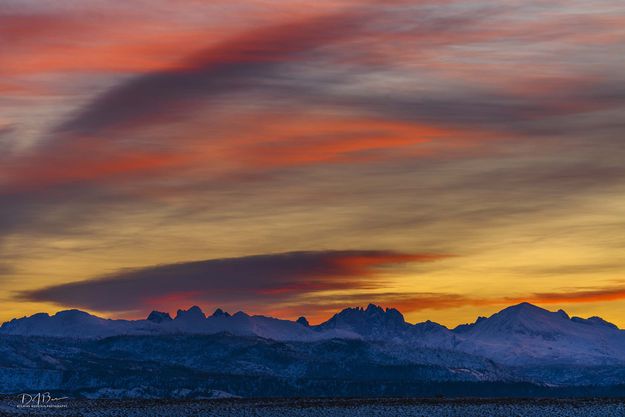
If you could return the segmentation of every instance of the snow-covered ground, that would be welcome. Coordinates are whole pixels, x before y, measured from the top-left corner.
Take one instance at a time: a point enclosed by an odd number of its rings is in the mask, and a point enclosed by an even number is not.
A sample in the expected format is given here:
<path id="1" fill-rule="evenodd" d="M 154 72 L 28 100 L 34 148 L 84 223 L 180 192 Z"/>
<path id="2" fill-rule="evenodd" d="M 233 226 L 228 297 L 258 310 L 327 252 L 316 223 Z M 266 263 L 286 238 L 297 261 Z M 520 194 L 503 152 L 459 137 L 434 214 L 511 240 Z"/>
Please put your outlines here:
<path id="1" fill-rule="evenodd" d="M 164 416 L 173 417 L 195 415 L 239 417 L 325 417 L 350 417 L 361 416 L 372 417 L 405 416 L 451 417 L 455 416 L 472 417 L 504 417 L 517 416 L 530 417 L 547 416 L 554 417 L 621 416 L 625 415 L 625 400 L 449 400 L 372 399 L 348 400 L 338 399 L 330 400 L 308 399 L 286 400 L 231 400 L 179 401 L 156 401 L 68 400 L 67 408 L 55 409 L 19 409 L 5 399 L 0 406 L 0 415 L 86 416 L 93 417 L 107 416 L 150 417 Z"/>

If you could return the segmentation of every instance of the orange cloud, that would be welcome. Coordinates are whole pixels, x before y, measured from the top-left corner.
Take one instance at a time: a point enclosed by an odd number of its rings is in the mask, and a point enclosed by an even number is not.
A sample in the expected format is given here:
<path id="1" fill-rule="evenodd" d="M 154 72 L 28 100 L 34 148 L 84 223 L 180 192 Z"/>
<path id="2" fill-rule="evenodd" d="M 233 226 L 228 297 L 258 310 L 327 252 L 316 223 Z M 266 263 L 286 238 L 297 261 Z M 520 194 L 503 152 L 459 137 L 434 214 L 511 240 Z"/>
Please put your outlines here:
<path id="1" fill-rule="evenodd" d="M 222 21 L 214 20 L 205 25 L 145 14 L 88 8 L 60 13 L 0 13 L 0 74 L 9 75 L 39 74 L 57 72 L 146 72 L 180 68 L 183 58 L 194 52 L 204 60 L 224 62 L 283 59 L 285 54 L 298 49 L 304 40 L 298 33 L 298 26 L 318 16 L 334 12 L 350 3 L 329 2 L 323 7 L 259 4 L 243 13 L 237 21 Z M 335 26 L 320 27 L 315 37 L 320 38 L 329 36 L 341 29 L 341 23 L 338 19 Z M 249 34 L 226 44 L 221 44 L 242 31 Z M 268 24 L 273 25 L 271 30 L 249 30 L 250 27 L 264 26 Z M 272 43 L 262 42 L 268 36 L 274 38 Z M 195 66 L 197 62 L 186 61 L 186 65 Z M 289 45 L 300 45 L 288 52 Z M 218 48 L 207 51 L 213 45 Z M 285 15 L 290 21 L 285 24 Z M 264 48 L 257 47 L 261 42 Z"/>
<path id="2" fill-rule="evenodd" d="M 205 45 L 209 39 L 217 42 L 232 32 L 226 28 L 188 28 L 173 25 L 167 26 L 160 22 L 139 17 L 105 13 L 94 13 L 86 15 L 58 14 L 48 15 L 0 15 L 0 73 L 6 76 L 49 73 L 56 72 L 139 72 L 163 70 L 175 67 L 183 57 L 198 49 L 198 45 Z"/>
<path id="3" fill-rule="evenodd" d="M 492 139 L 493 134 L 465 129 L 464 131 L 432 125 L 387 121 L 371 118 L 330 117 L 294 115 L 288 117 L 260 113 L 207 137 L 203 124 L 195 125 L 191 120 L 185 128 L 188 132 L 173 134 L 166 130 L 159 134 L 167 137 L 161 151 L 155 145 L 153 150 L 142 146 L 125 146 L 119 143 L 86 136 L 34 149 L 33 153 L 10 157 L 0 167 L 0 173 L 6 180 L 0 189 L 9 192 L 38 189 L 67 184 L 87 183 L 114 184 L 139 181 L 149 175 L 151 179 L 168 178 L 172 175 L 188 184 L 198 180 L 232 178 L 261 174 L 275 170 L 327 164 L 354 164 L 392 158 L 407 158 L 428 156 L 455 149 L 464 149 Z M 142 187 L 137 192 L 145 196 L 152 193 Z"/>
<path id="4" fill-rule="evenodd" d="M 621 300 L 625 299 L 625 287 L 620 286 L 618 287 L 610 287 L 591 290 L 575 290 L 568 292 L 556 292 L 536 293 L 531 295 L 524 299 L 524 301 L 547 304 L 576 303 L 589 303 Z M 519 301 L 520 297 L 515 299 L 506 299 L 511 302 Z"/>
<path id="5" fill-rule="evenodd" d="M 0 171 L 5 181 L 0 189 L 6 193 L 10 193 L 41 189 L 67 184 L 86 183 L 97 183 L 126 182 L 134 177 L 151 173 L 155 174 L 185 164 L 189 157 L 182 154 L 144 150 L 125 151 L 112 149 L 108 149 L 105 145 L 87 141 L 71 146 L 65 146 L 55 149 L 50 153 L 38 153 L 14 157 L 0 167 Z"/>
<path id="6" fill-rule="evenodd" d="M 314 303 L 310 302 L 304 299 L 294 305 L 272 306 L 271 311 L 262 311 L 267 314 L 274 314 L 279 317 L 297 318 L 296 315 L 306 311 L 311 322 L 320 322 L 326 320 L 335 312 L 348 306 L 364 305 L 371 303 L 395 308 L 404 313 L 411 313 L 426 310 L 444 310 L 470 306 L 505 306 L 525 302 L 536 304 L 573 304 L 617 301 L 625 299 L 625 288 L 616 286 L 592 290 L 575 290 L 568 292 L 535 293 L 517 297 L 482 297 L 471 295 L 452 293 L 421 292 L 405 293 L 360 293 L 321 297 L 317 296 Z"/>
<path id="7" fill-rule="evenodd" d="M 464 146 L 481 141 L 487 141 L 494 135 L 484 132 L 448 128 L 420 123 L 395 122 L 372 118 L 344 118 L 297 115 L 292 114 L 287 117 L 275 115 L 260 116 L 249 121 L 242 129 L 233 140 L 237 145 L 235 158 L 247 167 L 270 168 L 309 165 L 332 162 L 361 162 L 373 159 L 381 160 L 391 157 L 397 157 L 399 152 L 408 157 L 430 155 L 445 149 Z M 243 145 L 244 152 L 238 152 Z"/>

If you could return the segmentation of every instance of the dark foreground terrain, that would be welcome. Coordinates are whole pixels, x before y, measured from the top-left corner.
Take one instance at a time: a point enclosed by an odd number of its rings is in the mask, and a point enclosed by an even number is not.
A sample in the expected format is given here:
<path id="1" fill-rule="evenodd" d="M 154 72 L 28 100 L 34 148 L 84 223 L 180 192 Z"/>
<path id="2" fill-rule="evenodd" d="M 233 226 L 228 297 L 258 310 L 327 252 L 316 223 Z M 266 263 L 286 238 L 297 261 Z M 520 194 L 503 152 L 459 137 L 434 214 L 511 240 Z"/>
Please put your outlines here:
<path id="1" fill-rule="evenodd" d="M 179 416 L 276 417 L 292 416 L 296 417 L 407 416 L 439 417 L 448 416 L 476 417 L 545 416 L 554 417 L 625 416 L 625 399 L 424 399 L 230 399 L 196 400 L 96 400 L 74 399 L 62 400 L 55 404 L 61 408 L 19 408 L 20 399 L 12 396 L 2 398 L 0 412 L 1 416 L 26 415 L 61 416 L 158 416 L 175 417 Z"/>

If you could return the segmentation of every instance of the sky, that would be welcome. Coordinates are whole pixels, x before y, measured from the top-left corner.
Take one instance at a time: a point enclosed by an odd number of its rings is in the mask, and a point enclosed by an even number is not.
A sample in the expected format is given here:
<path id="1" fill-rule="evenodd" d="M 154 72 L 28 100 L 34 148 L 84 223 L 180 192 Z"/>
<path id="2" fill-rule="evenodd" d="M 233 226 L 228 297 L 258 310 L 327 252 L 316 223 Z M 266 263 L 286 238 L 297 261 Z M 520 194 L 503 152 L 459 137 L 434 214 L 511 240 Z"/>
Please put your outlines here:
<path id="1" fill-rule="evenodd" d="M 398 308 L 411 323 L 429 319 L 451 327 L 523 301 L 585 317 L 598 315 L 625 328 L 625 3 L 621 0 L 498 0 L 416 0 L 412 1 L 302 0 L 126 0 L 0 0 L 0 320 L 74 307 L 107 317 L 141 318 L 154 309 L 171 312 L 196 304 L 209 312 L 216 308 L 295 319 L 303 314 L 316 324 L 342 308 L 373 303 Z"/>

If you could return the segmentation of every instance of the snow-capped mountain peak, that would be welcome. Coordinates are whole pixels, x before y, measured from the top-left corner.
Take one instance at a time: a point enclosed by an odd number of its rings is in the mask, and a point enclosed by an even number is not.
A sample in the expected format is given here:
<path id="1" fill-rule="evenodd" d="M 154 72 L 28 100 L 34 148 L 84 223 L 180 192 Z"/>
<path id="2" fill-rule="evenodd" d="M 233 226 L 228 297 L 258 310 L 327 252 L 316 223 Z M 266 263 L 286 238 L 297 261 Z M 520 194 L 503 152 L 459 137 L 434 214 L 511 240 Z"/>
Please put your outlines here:
<path id="1" fill-rule="evenodd" d="M 485 319 L 479 320 L 472 324 L 457 327 L 454 331 L 459 337 L 458 349 L 490 358 L 509 364 L 548 363 L 573 363 L 599 364 L 625 361 L 625 333 L 601 319 L 589 319 L 571 318 L 562 310 L 553 312 L 528 303 L 522 303 L 504 309 Z"/>
<path id="2" fill-rule="evenodd" d="M 364 339 L 379 340 L 388 340 L 396 338 L 408 331 L 411 325 L 405 322 L 403 315 L 395 309 L 384 309 L 381 307 L 373 304 L 369 304 L 366 309 L 360 307 L 352 308 L 347 308 L 336 314 L 327 321 L 317 326 L 312 326 L 318 331 L 326 331 L 332 329 L 348 331 L 361 335 Z"/>

